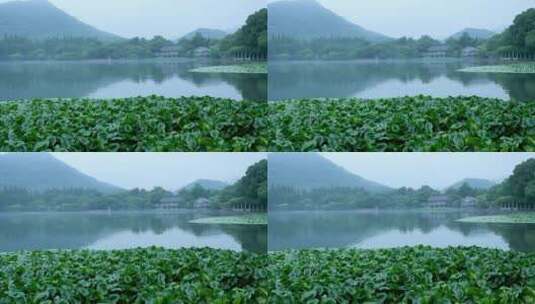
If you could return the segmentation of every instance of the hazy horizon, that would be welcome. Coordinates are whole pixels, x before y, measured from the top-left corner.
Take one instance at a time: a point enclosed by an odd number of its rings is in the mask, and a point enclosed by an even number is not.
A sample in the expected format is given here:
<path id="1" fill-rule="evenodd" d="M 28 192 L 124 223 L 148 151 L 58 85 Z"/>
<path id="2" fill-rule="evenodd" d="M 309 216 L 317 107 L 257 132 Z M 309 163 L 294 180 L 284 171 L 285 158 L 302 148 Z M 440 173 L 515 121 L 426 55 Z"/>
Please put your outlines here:
<path id="1" fill-rule="evenodd" d="M 100 0 L 84 1 L 62 0 L 47 0 L 68 14 L 98 29 L 127 38 L 140 37 L 149 38 L 158 35 L 171 39 L 179 38 L 199 28 L 212 28 L 226 31 L 235 30 L 245 23 L 247 16 L 266 6 L 266 0 L 227 0 L 223 1 L 215 0 L 117 0 L 112 1 Z M 0 0 L 0 3 L 13 2 L 13 0 Z M 14 0 L 18 1 L 29 1 L 27 0 Z"/>
<path id="2" fill-rule="evenodd" d="M 50 153 L 56 158 L 85 174 L 107 183 L 127 189 L 140 188 L 149 190 L 159 186 L 170 191 L 175 191 L 198 179 L 211 179 L 231 183 L 242 177 L 249 166 L 267 157 L 265 153 Z"/>
<path id="3" fill-rule="evenodd" d="M 417 38 L 423 35 L 428 35 L 438 39 L 444 39 L 465 28 L 478 28 L 496 31 L 501 31 L 513 23 L 514 17 L 526 9 L 534 7 L 535 1 L 531 0 L 503 1 L 471 0 L 434 1 L 422 0 L 386 0 L 364 1 L 330 0 L 317 0 L 325 7 L 348 20 L 369 30 L 378 32 L 394 38 L 399 38 L 404 36 Z M 280 0 L 268 0 L 269 4 Z"/>
<path id="4" fill-rule="evenodd" d="M 511 175 L 516 165 L 530 158 L 535 158 L 535 153 L 320 153 L 325 157 L 347 170 L 364 178 L 395 188 L 407 187 L 418 188 L 424 185 L 428 185 L 436 189 L 442 190 L 465 178 L 480 178 L 499 182 Z"/>

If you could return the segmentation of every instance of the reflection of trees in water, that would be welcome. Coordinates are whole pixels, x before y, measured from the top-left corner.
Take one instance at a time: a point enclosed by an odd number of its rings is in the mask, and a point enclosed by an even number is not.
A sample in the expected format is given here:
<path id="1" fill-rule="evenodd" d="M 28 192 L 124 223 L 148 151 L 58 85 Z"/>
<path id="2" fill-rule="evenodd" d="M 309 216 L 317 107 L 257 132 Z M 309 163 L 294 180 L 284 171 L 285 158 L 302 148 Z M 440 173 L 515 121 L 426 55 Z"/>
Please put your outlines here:
<path id="1" fill-rule="evenodd" d="M 270 214 L 269 221 L 269 230 L 268 241 L 270 245 L 269 250 L 276 250 L 288 248 L 346 247 L 383 233 L 393 230 L 397 230 L 406 233 L 417 231 L 424 233 L 429 233 L 442 226 L 467 236 L 490 231 L 502 237 L 509 245 L 511 249 L 523 251 L 535 251 L 535 226 L 521 225 L 515 226 L 470 224 L 456 222 L 457 219 L 474 215 L 479 212 L 454 211 L 448 212 L 380 212 L 367 211 L 365 212 L 291 212 L 287 213 L 279 212 Z"/>
<path id="2" fill-rule="evenodd" d="M 225 74 L 197 73 L 191 73 L 186 70 L 179 71 L 179 76 L 183 79 L 190 81 L 199 87 L 223 81 L 237 89 L 245 100 L 267 101 L 267 75 L 261 74 Z"/>
<path id="3" fill-rule="evenodd" d="M 405 62 L 393 61 L 391 62 L 308 62 L 304 63 L 294 62 L 278 62 L 270 64 L 269 89 L 270 100 L 275 100 L 292 98 L 333 97 L 340 97 L 353 96 L 367 89 L 392 80 L 408 83 L 417 80 L 427 84 L 441 77 L 460 82 L 465 86 L 471 86 L 480 84 L 495 83 L 502 87 L 514 100 L 535 100 L 535 77 L 531 75 L 464 73 L 458 72 L 459 69 L 466 67 L 467 63 L 457 62 Z"/>
<path id="4" fill-rule="evenodd" d="M 59 249 L 67 249 L 87 247 L 98 240 L 111 234 L 129 231 L 138 234 L 149 232 L 157 234 L 162 234 L 171 229 L 176 228 L 189 232 L 198 237 L 222 233 L 229 235 L 239 243 L 244 250 L 256 252 L 265 252 L 267 246 L 266 239 L 266 227 L 258 226 L 230 226 L 226 227 L 210 225 L 190 224 L 190 220 L 202 214 L 188 212 L 167 214 L 153 213 L 116 213 L 106 214 L 100 213 L 14 214 L 7 214 L 2 216 L 0 222 L 0 231 L 4 232 L 0 236 L 0 251 L 6 251 L 54 248 Z"/>
<path id="5" fill-rule="evenodd" d="M 267 77 L 252 75 L 213 75 L 188 73 L 190 69 L 199 66 L 199 63 L 191 62 L 173 62 L 157 63 L 137 62 L 109 63 L 54 62 L 49 63 L 18 63 L 0 64 L 0 99 L 18 99 L 36 97 L 85 97 L 101 88 L 122 81 L 131 81 L 135 83 L 142 83 L 148 81 L 160 84 L 174 77 L 179 77 L 197 86 L 225 83 L 237 89 L 244 98 L 254 100 L 265 100 L 267 95 Z M 208 91 L 206 95 L 210 95 Z"/>

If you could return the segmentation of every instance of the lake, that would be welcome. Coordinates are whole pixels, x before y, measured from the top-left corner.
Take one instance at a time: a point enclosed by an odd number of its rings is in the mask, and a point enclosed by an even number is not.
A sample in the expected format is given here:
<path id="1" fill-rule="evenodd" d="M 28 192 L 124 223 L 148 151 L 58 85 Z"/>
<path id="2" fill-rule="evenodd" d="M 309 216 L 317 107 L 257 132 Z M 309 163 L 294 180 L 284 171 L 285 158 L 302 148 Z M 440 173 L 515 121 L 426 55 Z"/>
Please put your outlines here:
<path id="1" fill-rule="evenodd" d="M 50 213 L 8 213 L 0 214 L 0 252 L 7 252 L 23 250 L 56 249 L 79 249 L 83 248 L 101 250 L 124 249 L 141 247 L 158 246 L 169 248 L 194 247 L 208 247 L 260 253 L 265 253 L 267 248 L 267 227 L 256 225 L 216 225 L 190 224 L 190 220 L 202 217 L 219 215 L 213 212 L 188 211 L 150 212 L 110 212 Z"/>
<path id="2" fill-rule="evenodd" d="M 218 62 L 183 60 L 177 60 L 168 61 L 149 60 L 143 61 L 110 61 L 52 62 L 0 62 L 0 100 L 24 99 L 33 98 L 81 97 L 98 98 L 117 98 L 156 95 L 170 97 L 193 96 L 191 95 L 264 101 L 267 97 L 267 75 L 249 74 L 212 74 L 190 73 L 191 69 L 203 66 L 218 65 Z"/>
<path id="3" fill-rule="evenodd" d="M 525 101 L 535 101 L 535 75 L 521 74 L 487 74 L 458 72 L 459 69 L 474 66 L 486 65 L 491 63 L 451 61 L 437 62 L 413 61 L 345 61 L 323 62 L 319 61 L 305 62 L 301 61 L 289 62 L 276 61 L 269 63 L 269 100 L 275 100 L 322 97 L 337 97 L 380 98 L 410 96 L 423 94 L 438 97 L 443 97 L 465 95 Z"/>
<path id="4" fill-rule="evenodd" d="M 355 211 L 324 211 L 312 212 L 306 211 L 284 212 L 270 212 L 269 217 L 268 249 L 272 251 L 288 249 L 317 248 L 356 248 L 367 249 L 388 248 L 404 246 L 429 245 L 434 247 L 463 246 L 476 246 L 528 252 L 535 252 L 535 225 L 513 224 L 486 224 L 460 223 L 455 220 L 468 216 L 483 215 L 483 211 L 473 211 L 469 212 L 457 210 L 443 211 L 380 211 L 359 210 Z"/>

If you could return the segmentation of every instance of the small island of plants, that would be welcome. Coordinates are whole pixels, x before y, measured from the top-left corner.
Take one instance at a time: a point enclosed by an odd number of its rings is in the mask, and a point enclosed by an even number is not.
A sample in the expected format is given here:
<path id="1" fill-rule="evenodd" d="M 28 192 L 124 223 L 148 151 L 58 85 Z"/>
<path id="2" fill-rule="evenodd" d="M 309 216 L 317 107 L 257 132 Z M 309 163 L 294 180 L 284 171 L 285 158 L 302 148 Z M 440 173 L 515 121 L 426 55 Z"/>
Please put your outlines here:
<path id="1" fill-rule="evenodd" d="M 535 224 L 535 213 L 531 212 L 524 213 L 506 214 L 500 215 L 484 216 L 480 216 L 463 218 L 458 220 L 459 222 L 472 223 L 489 223 L 512 224 Z"/>
<path id="2" fill-rule="evenodd" d="M 257 213 L 253 214 L 247 214 L 235 216 L 228 216 L 212 217 L 196 219 L 189 222 L 191 223 L 202 224 L 234 225 L 267 225 L 268 221 L 267 213 Z"/>

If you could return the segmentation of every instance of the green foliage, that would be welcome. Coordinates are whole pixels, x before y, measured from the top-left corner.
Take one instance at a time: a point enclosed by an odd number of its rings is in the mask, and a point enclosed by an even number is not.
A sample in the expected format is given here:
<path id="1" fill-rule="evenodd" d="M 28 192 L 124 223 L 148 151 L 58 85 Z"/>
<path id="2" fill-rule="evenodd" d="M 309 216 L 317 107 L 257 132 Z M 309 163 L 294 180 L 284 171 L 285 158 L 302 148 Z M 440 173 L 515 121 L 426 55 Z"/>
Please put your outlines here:
<path id="1" fill-rule="evenodd" d="M 272 276 L 270 301 L 274 303 L 488 303 L 532 303 L 535 299 L 535 255 L 516 252 L 473 247 L 461 248 L 433 249 L 429 247 L 405 247 L 407 248 L 376 250 L 305 250 L 273 253 L 269 255 L 268 270 Z"/>
<path id="2" fill-rule="evenodd" d="M 0 103 L 0 151 L 75 151 L 79 152 L 102 151 L 110 152 L 125 151 L 265 151 L 267 146 L 266 127 L 267 104 L 262 103 L 202 97 L 170 99 L 155 96 L 147 97 L 106 100 L 73 99 L 20 101 Z"/>
<path id="3" fill-rule="evenodd" d="M 519 53 L 525 53 L 532 54 L 535 50 L 535 9 L 531 8 L 516 16 L 512 25 L 501 34 L 490 40 L 486 47 L 491 51 L 497 53 L 508 53 L 512 52 Z"/>
<path id="4" fill-rule="evenodd" d="M 535 158 L 531 158 L 515 167 L 513 174 L 505 181 L 500 195 L 506 196 L 510 196 L 514 198 L 514 201 L 526 203 L 535 204 L 535 194 L 534 190 L 535 182 Z"/>
<path id="5" fill-rule="evenodd" d="M 520 103 L 476 97 L 463 97 L 435 98 L 424 96 L 371 100 L 350 99 L 314 100 L 294 100 L 270 103 L 270 151 L 352 151 L 367 152 L 396 151 L 400 152 L 417 151 L 535 151 L 535 103 Z"/>
<path id="6" fill-rule="evenodd" d="M 285 186 L 272 186 L 269 190 L 269 210 L 344 210 L 374 208 L 419 208 L 426 207 L 431 196 L 440 194 L 440 192 L 431 188 L 428 186 L 424 186 L 419 189 L 404 188 L 382 192 L 372 192 L 356 187 L 344 187 L 318 188 L 306 190 L 293 188 Z M 451 203 L 454 202 L 455 196 L 451 196 Z"/>
<path id="7" fill-rule="evenodd" d="M 267 9 L 261 9 L 248 17 L 244 26 L 239 29 L 236 33 L 228 36 L 220 42 L 220 49 L 223 54 L 232 55 L 232 53 L 247 53 L 250 55 L 255 55 L 257 59 L 266 58 L 268 49 L 267 42 L 267 33 L 268 29 L 267 26 L 268 14 Z"/>
<path id="8" fill-rule="evenodd" d="M 267 209 L 267 160 L 262 160 L 248 168 L 244 177 L 243 177 L 233 185 L 228 187 L 223 190 L 219 198 L 219 200 L 230 206 L 234 204 L 246 203 L 262 209 Z"/>
<path id="9" fill-rule="evenodd" d="M 205 248 L 195 249 L 168 250 L 157 248 L 149 248 L 120 251 L 42 251 L 0 254 L 0 303 L 165 303 L 266 303 L 268 298 L 266 266 L 266 256 Z"/>
<path id="10" fill-rule="evenodd" d="M 79 188 L 63 189 L 50 189 L 43 191 L 30 191 L 23 188 L 13 187 L 0 188 L 0 212 L 5 211 L 77 211 L 100 210 L 135 210 L 152 209 L 156 207 L 164 197 L 171 197 L 173 194 L 161 188 L 157 187 L 149 191 L 141 189 L 136 189 L 111 193 L 103 193 L 96 190 Z"/>

